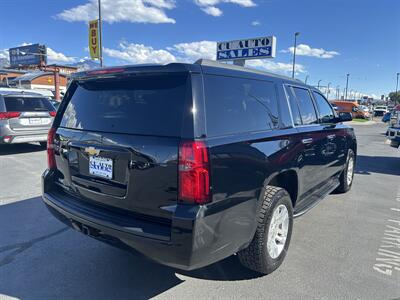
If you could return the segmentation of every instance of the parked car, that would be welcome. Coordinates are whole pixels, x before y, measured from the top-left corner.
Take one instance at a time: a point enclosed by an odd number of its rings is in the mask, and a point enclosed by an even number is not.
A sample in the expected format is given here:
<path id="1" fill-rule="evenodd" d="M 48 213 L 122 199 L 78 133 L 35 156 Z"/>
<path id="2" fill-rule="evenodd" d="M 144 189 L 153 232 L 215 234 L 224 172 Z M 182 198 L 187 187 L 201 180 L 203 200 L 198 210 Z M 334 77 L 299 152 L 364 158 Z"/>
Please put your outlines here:
<path id="1" fill-rule="evenodd" d="M 246 267 L 264 274 L 274 271 L 285 258 L 292 233 L 293 217 L 302 215 L 332 191 L 347 192 L 352 186 L 357 149 L 356 138 L 352 129 L 341 122 L 351 120 L 351 116 L 338 117 L 325 97 L 316 89 L 293 79 L 236 66 L 201 60 L 194 64 L 182 64 L 174 63 L 162 66 L 130 66 L 88 71 L 74 74 L 70 85 L 49 134 L 48 143 L 48 168 L 43 175 L 43 199 L 52 214 L 66 224 L 87 235 L 116 246 L 129 247 L 162 264 L 185 270 L 200 268 L 237 253 L 240 260 Z"/>
<path id="2" fill-rule="evenodd" d="M 0 144 L 8 144 L 34 142 L 39 142 L 42 146 L 46 147 L 47 136 L 56 112 L 49 100 L 39 94 L 13 91 L 6 91 L 2 90 L 0 93 Z"/>
<path id="3" fill-rule="evenodd" d="M 370 117 L 368 110 L 364 110 L 362 106 L 360 106 L 357 102 L 349 101 L 345 101 L 335 100 L 331 102 L 331 103 L 337 107 L 337 112 L 342 113 L 351 113 L 353 118 L 358 118 L 369 119 Z"/>
<path id="4" fill-rule="evenodd" d="M 381 106 L 376 106 L 374 109 L 374 116 L 384 116 L 388 111 L 388 110 L 387 106 L 383 106 L 379 105 Z"/>
<path id="5" fill-rule="evenodd" d="M 392 117 L 390 120 L 389 126 L 387 132 L 388 139 L 390 140 L 390 144 L 392 147 L 399 148 L 400 146 L 400 111 L 393 111 L 392 113 Z"/>

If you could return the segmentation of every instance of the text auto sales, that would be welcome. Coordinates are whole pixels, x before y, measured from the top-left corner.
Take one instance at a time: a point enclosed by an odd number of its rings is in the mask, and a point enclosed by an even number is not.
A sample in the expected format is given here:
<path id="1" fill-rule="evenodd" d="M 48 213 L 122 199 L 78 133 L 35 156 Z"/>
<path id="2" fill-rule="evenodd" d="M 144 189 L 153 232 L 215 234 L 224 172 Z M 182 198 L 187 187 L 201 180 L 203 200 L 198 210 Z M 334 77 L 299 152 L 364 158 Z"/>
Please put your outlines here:
<path id="1" fill-rule="evenodd" d="M 226 60 L 242 58 L 274 57 L 273 56 L 272 46 L 273 42 L 268 36 L 263 38 L 257 38 L 253 39 L 241 40 L 226 42 L 219 42 L 217 45 L 217 60 Z"/>

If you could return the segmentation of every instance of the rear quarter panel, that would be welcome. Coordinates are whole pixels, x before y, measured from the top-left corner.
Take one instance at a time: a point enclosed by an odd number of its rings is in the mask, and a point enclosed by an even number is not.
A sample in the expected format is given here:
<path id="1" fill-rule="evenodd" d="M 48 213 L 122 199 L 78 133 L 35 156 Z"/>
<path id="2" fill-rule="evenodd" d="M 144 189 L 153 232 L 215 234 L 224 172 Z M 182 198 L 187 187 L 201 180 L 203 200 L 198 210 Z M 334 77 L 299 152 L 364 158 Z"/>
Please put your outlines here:
<path id="1" fill-rule="evenodd" d="M 286 129 L 247 135 L 243 136 L 214 138 L 207 141 L 210 151 L 212 191 L 212 203 L 207 206 L 206 214 L 220 214 L 219 218 L 215 220 L 213 237 L 217 243 L 216 247 L 227 247 L 240 248 L 250 242 L 254 234 L 257 225 L 256 218 L 261 205 L 263 187 L 267 184 L 270 179 L 279 173 L 289 170 L 296 170 L 299 140 L 295 129 Z"/>

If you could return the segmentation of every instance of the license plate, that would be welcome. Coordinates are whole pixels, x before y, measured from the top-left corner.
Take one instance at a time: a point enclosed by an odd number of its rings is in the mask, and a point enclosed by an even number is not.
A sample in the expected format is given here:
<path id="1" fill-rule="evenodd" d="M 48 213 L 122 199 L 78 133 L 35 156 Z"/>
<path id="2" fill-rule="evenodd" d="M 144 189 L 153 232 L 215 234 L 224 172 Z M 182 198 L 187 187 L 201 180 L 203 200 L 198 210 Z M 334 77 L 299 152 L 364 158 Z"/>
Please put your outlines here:
<path id="1" fill-rule="evenodd" d="M 29 118 L 29 124 L 33 125 L 37 125 L 42 124 L 42 122 L 41 118 Z"/>
<path id="2" fill-rule="evenodd" d="M 112 159 L 96 156 L 90 156 L 89 159 L 89 174 L 109 179 L 112 179 L 113 173 L 113 163 Z"/>

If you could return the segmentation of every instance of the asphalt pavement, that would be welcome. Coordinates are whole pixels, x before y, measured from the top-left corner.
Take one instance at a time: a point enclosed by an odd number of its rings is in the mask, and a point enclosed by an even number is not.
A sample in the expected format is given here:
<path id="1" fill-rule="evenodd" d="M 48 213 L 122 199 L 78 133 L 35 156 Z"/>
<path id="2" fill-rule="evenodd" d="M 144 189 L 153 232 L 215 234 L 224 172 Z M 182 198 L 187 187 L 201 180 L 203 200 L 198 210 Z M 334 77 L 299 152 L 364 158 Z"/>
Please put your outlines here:
<path id="1" fill-rule="evenodd" d="M 332 194 L 303 216 L 295 220 L 293 236 L 286 260 L 278 270 L 268 276 L 260 276 L 242 267 L 235 256 L 200 270 L 185 272 L 156 264 L 138 254 L 129 253 L 101 243 L 66 227 L 49 214 L 40 199 L 40 176 L 46 165 L 46 153 L 39 145 L 19 145 L 0 148 L 0 299 L 146 299 L 150 298 L 165 299 L 379 299 L 400 299 L 400 204 L 400 151 L 385 144 L 385 125 L 379 123 L 375 125 L 354 125 L 358 140 L 358 158 L 353 188 L 348 194 Z"/>

